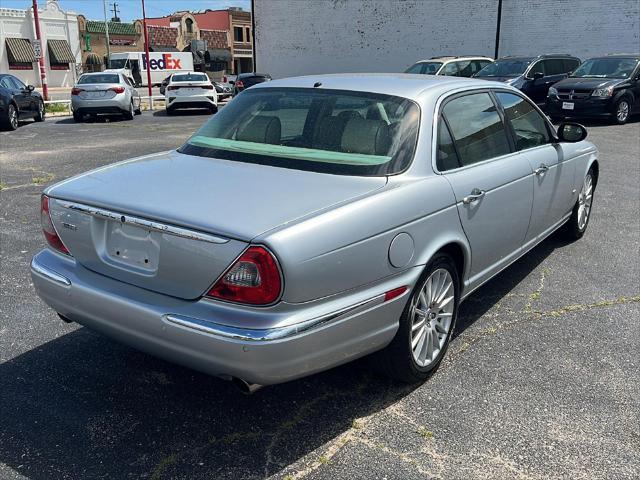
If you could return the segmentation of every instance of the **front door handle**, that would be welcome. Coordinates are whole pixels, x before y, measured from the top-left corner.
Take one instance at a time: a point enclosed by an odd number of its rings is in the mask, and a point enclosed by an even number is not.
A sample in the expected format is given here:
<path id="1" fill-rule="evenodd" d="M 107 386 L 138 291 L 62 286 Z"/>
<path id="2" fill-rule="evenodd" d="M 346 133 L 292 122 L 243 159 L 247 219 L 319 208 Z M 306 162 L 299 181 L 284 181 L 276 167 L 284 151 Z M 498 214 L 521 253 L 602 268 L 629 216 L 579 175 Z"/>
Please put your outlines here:
<path id="1" fill-rule="evenodd" d="M 463 198 L 463 204 L 469 204 L 484 197 L 485 193 L 485 191 L 477 188 L 474 188 L 471 193 Z"/>
<path id="2" fill-rule="evenodd" d="M 547 172 L 549 169 L 543 162 L 538 168 L 534 170 L 534 173 L 539 176 Z"/>

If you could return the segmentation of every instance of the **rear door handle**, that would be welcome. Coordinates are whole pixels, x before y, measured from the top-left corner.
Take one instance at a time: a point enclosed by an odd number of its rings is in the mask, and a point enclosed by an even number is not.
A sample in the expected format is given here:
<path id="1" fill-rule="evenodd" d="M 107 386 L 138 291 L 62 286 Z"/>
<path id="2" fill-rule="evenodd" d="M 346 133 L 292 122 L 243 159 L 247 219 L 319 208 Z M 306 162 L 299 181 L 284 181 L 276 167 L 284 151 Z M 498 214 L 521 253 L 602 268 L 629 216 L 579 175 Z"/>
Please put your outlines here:
<path id="1" fill-rule="evenodd" d="M 486 192 L 477 188 L 474 188 L 471 193 L 463 198 L 463 204 L 467 204 L 467 205 L 477 200 L 478 200 L 484 196 Z"/>
<path id="2" fill-rule="evenodd" d="M 534 170 L 534 173 L 539 176 L 547 172 L 549 169 L 543 162 L 538 168 Z"/>

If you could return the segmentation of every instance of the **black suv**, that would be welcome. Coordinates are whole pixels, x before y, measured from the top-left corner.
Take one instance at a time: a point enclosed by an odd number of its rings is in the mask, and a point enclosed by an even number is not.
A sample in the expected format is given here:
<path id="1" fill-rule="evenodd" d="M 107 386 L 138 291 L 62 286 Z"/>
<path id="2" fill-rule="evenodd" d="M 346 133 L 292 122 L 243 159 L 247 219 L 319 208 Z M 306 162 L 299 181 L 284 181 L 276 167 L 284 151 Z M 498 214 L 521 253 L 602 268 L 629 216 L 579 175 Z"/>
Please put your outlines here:
<path id="1" fill-rule="evenodd" d="M 39 122 L 44 120 L 45 114 L 45 109 L 42 97 L 31 85 L 25 85 L 22 81 L 10 74 L 0 74 L 0 128 L 4 129 L 13 130 L 17 129 L 20 121 L 28 118 L 32 118 Z"/>
<path id="2" fill-rule="evenodd" d="M 536 103 L 543 106 L 546 100 L 549 87 L 559 81 L 565 78 L 580 65 L 580 59 L 567 54 L 550 54 L 532 57 L 516 56 L 509 56 L 500 58 L 485 67 L 473 76 L 476 78 L 481 78 L 487 80 L 502 81 L 520 90 Z"/>
<path id="3" fill-rule="evenodd" d="M 244 90 L 254 85 L 268 81 L 272 79 L 270 75 L 266 74 L 254 73 L 242 73 L 244 74 L 239 74 L 235 80 L 233 91 L 233 96 L 235 96 Z"/>
<path id="4" fill-rule="evenodd" d="M 629 55 L 617 54 L 588 59 L 567 78 L 554 85 L 549 91 L 546 108 L 547 112 L 552 118 L 577 117 L 610 117 L 614 123 L 624 124 L 634 112 L 640 112 L 640 55 Z"/>

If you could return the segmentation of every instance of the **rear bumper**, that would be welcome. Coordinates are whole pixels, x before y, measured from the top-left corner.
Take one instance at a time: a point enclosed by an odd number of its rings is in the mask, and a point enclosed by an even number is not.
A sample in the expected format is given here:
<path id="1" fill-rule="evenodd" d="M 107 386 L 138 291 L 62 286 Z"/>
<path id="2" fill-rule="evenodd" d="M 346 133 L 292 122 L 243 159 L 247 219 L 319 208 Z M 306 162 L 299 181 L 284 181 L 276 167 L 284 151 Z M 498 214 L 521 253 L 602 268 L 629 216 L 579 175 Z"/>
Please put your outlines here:
<path id="1" fill-rule="evenodd" d="M 84 100 L 76 96 L 72 96 L 72 111 L 84 114 L 99 113 L 121 113 L 128 112 L 130 105 L 130 101 L 125 94 L 119 94 L 112 98 L 104 100 Z"/>
<path id="2" fill-rule="evenodd" d="M 217 107 L 217 95 L 213 92 L 208 95 L 186 96 L 177 96 L 165 95 L 167 108 L 208 108 Z"/>
<path id="3" fill-rule="evenodd" d="M 155 293 L 96 274 L 79 265 L 72 259 L 45 249 L 34 257 L 31 266 L 32 277 L 37 293 L 46 303 L 63 316 L 140 350 L 216 376 L 241 378 L 249 382 L 265 385 L 283 382 L 315 373 L 352 360 L 384 347 L 394 337 L 408 293 L 388 302 L 384 302 L 384 291 L 403 285 L 412 286 L 421 272 L 414 268 L 369 288 L 328 300 L 261 309 L 257 308 L 246 309 L 246 316 L 263 316 L 266 329 L 244 328 L 228 321 L 233 315 L 229 312 L 240 307 L 208 300 L 187 301 Z"/>

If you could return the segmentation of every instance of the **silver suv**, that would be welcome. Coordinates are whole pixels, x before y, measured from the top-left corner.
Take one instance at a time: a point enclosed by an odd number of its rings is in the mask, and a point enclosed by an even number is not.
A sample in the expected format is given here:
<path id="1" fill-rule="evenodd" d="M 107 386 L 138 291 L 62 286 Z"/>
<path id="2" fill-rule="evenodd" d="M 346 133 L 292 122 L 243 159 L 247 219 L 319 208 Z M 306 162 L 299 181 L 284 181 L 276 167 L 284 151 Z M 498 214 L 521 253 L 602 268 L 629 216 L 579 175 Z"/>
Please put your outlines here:
<path id="1" fill-rule="evenodd" d="M 471 77 L 487 65 L 493 62 L 492 58 L 481 56 L 437 56 L 427 60 L 422 60 L 417 62 L 407 69 L 404 73 L 453 76 L 466 77 Z"/>

